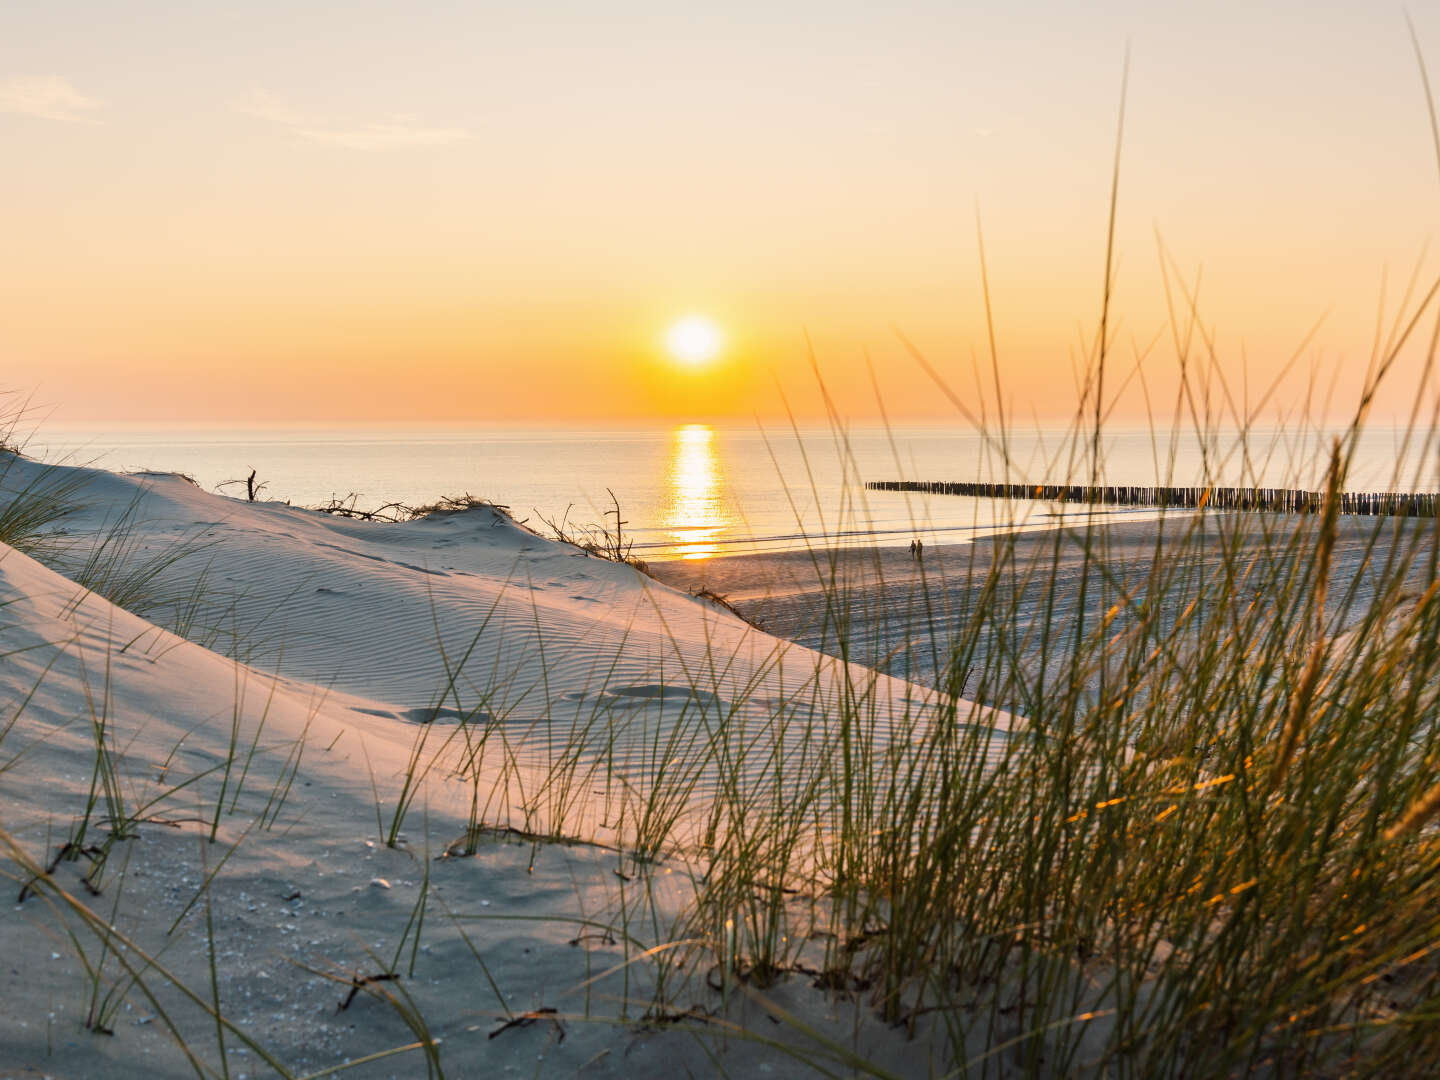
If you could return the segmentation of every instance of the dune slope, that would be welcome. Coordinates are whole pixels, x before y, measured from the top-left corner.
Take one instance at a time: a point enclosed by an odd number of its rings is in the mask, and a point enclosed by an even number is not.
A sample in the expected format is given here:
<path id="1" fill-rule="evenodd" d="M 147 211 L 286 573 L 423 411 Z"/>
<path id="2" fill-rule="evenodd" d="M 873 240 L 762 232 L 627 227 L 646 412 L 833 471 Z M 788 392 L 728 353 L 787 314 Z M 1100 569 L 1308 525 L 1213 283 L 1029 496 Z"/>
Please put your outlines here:
<path id="1" fill-rule="evenodd" d="M 0 549 L 0 826 L 16 895 L 39 867 L 54 868 L 0 923 L 6 994 L 21 1004 L 0 1020 L 7 1060 L 82 1075 L 189 1075 L 188 1055 L 253 1076 L 280 1067 L 297 1073 L 440 1037 L 446 1067 L 487 1065 L 657 1075 L 675 1058 L 706 1072 L 716 1051 L 741 1070 L 792 1051 L 822 1061 L 850 1046 L 899 1062 L 918 1048 L 868 1020 L 864 1006 L 787 982 L 767 991 L 814 1033 L 764 1031 L 788 1050 L 732 1037 L 767 1009 L 692 972 L 656 996 L 661 969 L 644 951 L 675 949 L 693 893 L 686 845 L 703 829 L 716 785 L 819 783 L 806 769 L 830 711 L 847 700 L 867 739 L 901 745 L 932 704 L 921 690 L 761 634 L 732 615 L 617 565 L 539 537 L 486 506 L 396 525 L 341 520 L 281 505 L 243 503 L 204 493 L 181 478 L 68 470 L 77 506 L 44 556 L 53 566 L 122 591 L 136 610 L 124 610 L 20 552 Z M 657 844 L 641 895 L 625 850 L 647 836 Z M 366 1065 L 360 1075 L 412 1075 L 424 1050 Z M 383 973 L 401 978 L 363 984 L 356 1003 L 338 1011 L 352 978 Z M 496 1034 L 504 1021 L 540 1007 L 559 1010 Z M 6 473 L 7 487 L 39 467 L 19 458 Z M 537 834 L 578 838 L 586 843 L 536 843 Z"/>

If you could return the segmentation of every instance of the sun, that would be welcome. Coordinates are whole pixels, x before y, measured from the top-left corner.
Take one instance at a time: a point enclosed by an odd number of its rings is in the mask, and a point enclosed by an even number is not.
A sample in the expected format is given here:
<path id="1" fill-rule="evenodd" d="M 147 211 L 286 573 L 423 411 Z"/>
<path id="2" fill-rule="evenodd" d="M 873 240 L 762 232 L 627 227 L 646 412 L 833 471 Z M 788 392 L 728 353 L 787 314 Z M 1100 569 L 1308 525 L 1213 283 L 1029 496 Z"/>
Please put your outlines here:
<path id="1" fill-rule="evenodd" d="M 706 365 L 719 354 L 722 344 L 722 336 L 715 324 L 700 316 L 687 316 L 674 323 L 667 332 L 666 342 L 669 352 L 678 361 L 693 368 Z"/>

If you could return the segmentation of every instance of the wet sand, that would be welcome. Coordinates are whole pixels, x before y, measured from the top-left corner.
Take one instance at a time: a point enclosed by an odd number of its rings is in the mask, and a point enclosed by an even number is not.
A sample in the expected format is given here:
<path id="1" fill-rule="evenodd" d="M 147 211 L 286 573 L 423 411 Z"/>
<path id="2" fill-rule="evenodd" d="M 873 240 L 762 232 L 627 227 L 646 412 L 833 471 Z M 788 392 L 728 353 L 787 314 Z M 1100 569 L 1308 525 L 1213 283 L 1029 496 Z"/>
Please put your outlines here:
<path id="1" fill-rule="evenodd" d="M 928 685 L 937 685 L 948 662 L 956 630 L 969 622 L 997 563 L 1007 568 L 991 588 L 991 603 L 1016 604 L 1015 628 L 1032 627 L 1054 582 L 1050 618 L 1058 626 L 1074 620 L 1083 584 L 1087 590 L 1086 607 L 1101 615 L 1113 601 L 1101 588 L 1102 577 L 1126 591 L 1139 590 L 1150 577 L 1163 530 L 1162 560 L 1191 582 L 1220 575 L 1227 562 L 1248 568 L 1252 580 L 1297 528 L 1315 529 L 1315 516 L 1263 515 L 1248 516 L 1243 537 L 1234 536 L 1235 519 L 1209 514 L 1193 542 L 1181 547 L 1181 537 L 1197 525 L 1193 514 L 1181 513 L 1158 519 L 1107 521 L 1098 526 L 1090 544 L 1104 555 L 1087 561 L 1085 527 L 1073 523 L 1054 530 L 1004 534 L 966 543 L 926 548 L 918 560 L 903 546 L 749 554 L 703 560 L 656 562 L 649 569 L 658 580 L 687 591 L 710 590 L 770 633 Z M 1329 607 L 1344 627 L 1347 590 L 1353 585 L 1356 604 L 1368 597 L 1391 552 L 1403 553 L 1415 542 L 1423 552 L 1434 535 L 1436 522 L 1416 519 L 1341 518 L 1335 547 Z M 1424 558 L 1416 558 L 1406 577 L 1423 577 Z M 975 659 L 980 666 L 987 651 L 982 644 Z M 1033 635 L 1019 651 L 1034 648 Z"/>

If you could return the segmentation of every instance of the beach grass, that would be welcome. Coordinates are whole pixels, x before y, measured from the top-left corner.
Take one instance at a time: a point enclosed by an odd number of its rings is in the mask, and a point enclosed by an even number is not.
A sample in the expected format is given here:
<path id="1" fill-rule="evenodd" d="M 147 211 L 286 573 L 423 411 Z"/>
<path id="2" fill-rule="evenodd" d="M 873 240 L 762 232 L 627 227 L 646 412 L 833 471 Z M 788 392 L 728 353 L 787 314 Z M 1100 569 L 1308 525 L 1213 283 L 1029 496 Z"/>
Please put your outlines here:
<path id="1" fill-rule="evenodd" d="M 605 666 L 570 715 L 541 711 L 497 668 L 486 684 L 466 662 L 489 624 L 470 629 L 469 648 L 440 657 L 446 677 L 400 774 L 376 776 L 377 840 L 397 848 L 419 797 L 433 783 L 468 785 L 470 816 L 460 843 L 420 855 L 428 881 L 378 972 L 424 970 L 421 937 L 486 927 L 489 913 L 448 902 L 448 920 L 425 919 L 432 857 L 475 855 L 497 829 L 530 843 L 597 842 L 616 854 L 611 907 L 574 917 L 621 943 L 619 1004 L 608 1013 L 586 997 L 585 1016 L 617 1024 L 680 1015 L 708 990 L 716 1011 L 707 1046 L 767 1036 L 722 1018 L 795 982 L 854 1007 L 860 1024 L 894 1025 L 914 1036 L 936 1075 L 1407 1075 L 1417 1057 L 1440 1052 L 1440 851 L 1436 839 L 1440 636 L 1435 522 L 1409 519 L 1342 520 L 1336 508 L 1363 415 L 1329 445 L 1326 507 L 1311 516 L 1201 510 L 1160 515 L 1143 578 L 1116 566 L 1099 510 L 1070 519 L 1039 542 L 1014 533 L 974 548 L 964 572 L 973 603 L 927 645 L 943 658 L 934 696 L 899 715 L 882 712 L 864 630 L 865 604 L 885 583 L 858 577 L 817 547 L 825 652 L 856 664 L 820 660 L 785 699 L 766 701 L 763 722 L 744 707 L 771 667 L 794 662 L 779 645 L 740 686 L 717 666 L 671 667 L 661 680 L 684 695 L 673 725 L 652 728 L 614 696 Z M 65 849 L 92 862 L 88 883 L 119 909 L 130 859 L 112 857 L 141 821 L 187 798 L 204 809 L 197 824 L 211 843 L 238 806 L 272 829 L 302 768 L 305 741 L 265 747 L 265 715 L 238 664 L 233 722 L 213 760 L 139 799 L 108 713 L 103 671 L 92 686 L 93 782 Z M 86 909 L 87 1013 L 104 1028 L 120 1002 L 165 975 L 156 961 L 117 963 L 115 916 Z M 438 1075 L 445 1062 L 418 995 L 387 982 L 361 984 L 408 1024 L 413 1048 Z M 14 850 L 24 883 L 73 915 L 86 901 L 68 894 L 37 856 Z M 127 563 L 158 565 L 126 542 L 103 545 L 86 566 L 113 580 L 139 580 Z M 829 1068 L 885 1075 L 854 1048 L 821 1055 Z M 194 989 L 220 1046 L 233 1035 L 220 1004 Z M 1340 532 L 1360 537 L 1360 565 L 1334 571 Z M 230 856 L 219 852 L 191 901 L 209 918 L 209 889 Z M 773 1005 L 791 1047 L 807 1038 L 802 1020 Z M 1434 457 L 1435 431 L 1411 432 L 1420 457 Z M 189 1054 L 203 1058 L 192 1027 L 175 1023 Z M 596 834 L 597 785 L 608 833 Z M 1244 433 L 1249 455 L 1271 452 Z M 252 826 L 228 850 L 256 842 Z"/>

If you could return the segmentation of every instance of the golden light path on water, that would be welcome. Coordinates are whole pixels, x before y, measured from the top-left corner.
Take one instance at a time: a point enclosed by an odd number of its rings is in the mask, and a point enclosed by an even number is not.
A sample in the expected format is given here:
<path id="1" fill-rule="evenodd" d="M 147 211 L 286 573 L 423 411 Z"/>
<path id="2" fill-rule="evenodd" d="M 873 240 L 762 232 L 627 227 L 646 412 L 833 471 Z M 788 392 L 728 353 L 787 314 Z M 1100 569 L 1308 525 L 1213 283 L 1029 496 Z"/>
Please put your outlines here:
<path id="1" fill-rule="evenodd" d="M 736 523 L 727 511 L 724 493 L 724 476 L 714 430 L 706 424 L 688 424 L 676 428 L 673 433 L 666 473 L 667 495 L 662 524 L 669 534 L 673 552 L 688 560 L 707 559 L 718 553 L 718 542 L 726 537 Z"/>

